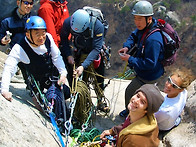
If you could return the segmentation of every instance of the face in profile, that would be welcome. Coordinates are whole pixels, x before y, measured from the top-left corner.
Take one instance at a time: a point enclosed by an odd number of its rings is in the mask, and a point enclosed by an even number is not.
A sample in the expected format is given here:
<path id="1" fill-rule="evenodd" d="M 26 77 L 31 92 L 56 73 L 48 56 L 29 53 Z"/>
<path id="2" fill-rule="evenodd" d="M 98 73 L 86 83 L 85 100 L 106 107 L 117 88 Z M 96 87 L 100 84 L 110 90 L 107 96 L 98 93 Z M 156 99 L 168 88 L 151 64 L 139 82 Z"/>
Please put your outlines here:
<path id="1" fill-rule="evenodd" d="M 182 82 L 181 78 L 176 75 L 172 75 L 171 77 L 168 77 L 168 79 L 165 84 L 164 91 L 167 95 L 169 98 L 175 97 L 182 91 L 184 90 L 180 87 L 182 83 Z"/>

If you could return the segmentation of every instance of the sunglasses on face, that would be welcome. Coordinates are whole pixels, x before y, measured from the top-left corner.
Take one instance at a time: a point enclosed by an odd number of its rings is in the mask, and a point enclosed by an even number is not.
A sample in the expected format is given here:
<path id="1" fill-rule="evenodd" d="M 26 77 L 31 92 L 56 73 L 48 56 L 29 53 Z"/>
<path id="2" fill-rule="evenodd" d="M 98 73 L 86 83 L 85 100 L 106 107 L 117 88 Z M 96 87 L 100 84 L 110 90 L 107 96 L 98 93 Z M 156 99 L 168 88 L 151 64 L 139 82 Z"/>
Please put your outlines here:
<path id="1" fill-rule="evenodd" d="M 34 4 L 33 0 L 32 2 L 24 1 L 22 2 L 26 5 L 30 5 L 28 4 L 33 5 Z"/>
<path id="2" fill-rule="evenodd" d="M 173 88 L 178 89 L 183 89 L 181 88 L 176 84 L 172 81 L 171 77 L 169 75 L 168 79 L 168 83 L 172 85 Z"/>

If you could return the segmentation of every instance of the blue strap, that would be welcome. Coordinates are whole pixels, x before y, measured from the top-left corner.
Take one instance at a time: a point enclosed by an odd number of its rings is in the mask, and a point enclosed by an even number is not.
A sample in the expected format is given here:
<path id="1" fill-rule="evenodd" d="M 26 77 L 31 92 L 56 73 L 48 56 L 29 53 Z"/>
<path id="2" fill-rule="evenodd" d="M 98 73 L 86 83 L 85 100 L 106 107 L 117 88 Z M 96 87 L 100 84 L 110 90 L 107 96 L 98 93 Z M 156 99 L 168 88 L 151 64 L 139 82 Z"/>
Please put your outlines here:
<path id="1" fill-rule="evenodd" d="M 62 137 L 59 131 L 59 127 L 58 129 L 56 122 L 54 118 L 54 115 L 51 111 L 49 114 L 50 118 L 55 130 L 55 132 L 57 135 L 60 141 L 62 147 L 65 147 L 65 145 L 63 141 Z"/>

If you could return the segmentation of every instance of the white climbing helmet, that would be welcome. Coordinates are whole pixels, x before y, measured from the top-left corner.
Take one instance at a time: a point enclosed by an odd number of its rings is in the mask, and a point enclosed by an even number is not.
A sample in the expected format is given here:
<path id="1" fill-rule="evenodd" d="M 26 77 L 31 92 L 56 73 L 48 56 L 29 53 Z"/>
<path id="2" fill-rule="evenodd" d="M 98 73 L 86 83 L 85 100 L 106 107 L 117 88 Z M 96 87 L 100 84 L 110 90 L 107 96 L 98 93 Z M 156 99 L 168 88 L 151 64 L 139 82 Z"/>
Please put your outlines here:
<path id="1" fill-rule="evenodd" d="M 77 9 L 79 10 L 75 11 L 71 17 L 71 21 L 70 22 L 71 28 L 74 32 L 78 33 L 82 33 L 83 32 L 89 27 L 90 21 L 90 17 L 88 13 L 87 11 L 86 13 L 86 11 L 82 9 Z"/>

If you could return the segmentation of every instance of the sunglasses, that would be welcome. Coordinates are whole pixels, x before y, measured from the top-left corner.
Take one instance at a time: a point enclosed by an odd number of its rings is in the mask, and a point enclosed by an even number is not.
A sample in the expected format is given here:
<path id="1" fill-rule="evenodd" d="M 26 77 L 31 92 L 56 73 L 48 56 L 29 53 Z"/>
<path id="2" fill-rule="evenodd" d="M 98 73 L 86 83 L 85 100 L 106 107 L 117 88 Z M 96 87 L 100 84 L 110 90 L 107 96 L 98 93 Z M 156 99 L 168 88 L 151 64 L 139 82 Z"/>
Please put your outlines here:
<path id="1" fill-rule="evenodd" d="M 168 83 L 172 85 L 173 88 L 178 89 L 183 89 L 180 87 L 172 81 L 171 77 L 169 75 L 168 79 Z"/>
<path id="2" fill-rule="evenodd" d="M 22 2 L 26 5 L 30 5 L 28 4 L 33 5 L 34 4 L 33 0 L 32 2 L 24 1 Z"/>

